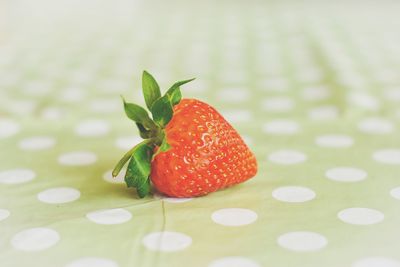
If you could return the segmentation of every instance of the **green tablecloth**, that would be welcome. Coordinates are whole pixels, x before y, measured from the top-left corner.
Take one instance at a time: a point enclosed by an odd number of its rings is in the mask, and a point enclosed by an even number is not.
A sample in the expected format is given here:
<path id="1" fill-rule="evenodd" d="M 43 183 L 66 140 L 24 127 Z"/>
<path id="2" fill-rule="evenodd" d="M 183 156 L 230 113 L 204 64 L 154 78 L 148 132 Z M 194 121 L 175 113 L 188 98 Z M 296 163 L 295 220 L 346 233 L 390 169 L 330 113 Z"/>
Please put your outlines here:
<path id="1" fill-rule="evenodd" d="M 321 1 L 167 1 L 63 1 L 5 2 L 5 23 L 1 30 L 0 50 L 0 267 L 130 267 L 199 266 L 214 267 L 400 267 L 400 87 L 399 4 L 393 1 L 332 3 Z M 135 127 L 124 116 L 119 95 L 123 94 L 128 100 L 141 103 L 140 76 L 142 69 L 150 70 L 165 88 L 176 80 L 197 77 L 196 81 L 184 87 L 184 96 L 199 98 L 215 106 L 241 133 L 258 158 L 259 171 L 256 177 L 243 184 L 197 199 L 171 199 L 156 195 L 138 200 L 134 190 L 126 188 L 121 177 L 115 180 L 110 177 L 110 170 L 123 153 L 139 140 Z"/>

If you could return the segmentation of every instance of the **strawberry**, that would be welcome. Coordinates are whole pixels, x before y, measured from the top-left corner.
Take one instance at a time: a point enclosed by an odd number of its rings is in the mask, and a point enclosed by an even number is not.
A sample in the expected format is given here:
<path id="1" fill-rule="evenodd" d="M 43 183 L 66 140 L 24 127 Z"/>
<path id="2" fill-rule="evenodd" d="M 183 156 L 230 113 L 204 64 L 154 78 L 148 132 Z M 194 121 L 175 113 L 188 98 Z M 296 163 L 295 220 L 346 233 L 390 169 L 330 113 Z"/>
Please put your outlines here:
<path id="1" fill-rule="evenodd" d="M 171 197 L 192 197 L 201 196 L 245 181 L 253 177 L 257 171 L 257 162 L 255 157 L 234 128 L 211 106 L 201 101 L 194 99 L 182 99 L 180 87 L 194 79 L 177 82 L 169 88 L 164 96 L 162 96 L 157 82 L 148 72 L 144 71 L 142 77 L 142 86 L 146 104 L 152 115 L 152 120 L 144 108 L 132 103 L 128 103 L 123 99 L 125 112 L 128 117 L 135 122 L 144 141 L 138 144 L 128 151 L 118 163 L 113 171 L 113 176 L 117 175 L 125 164 L 129 161 L 125 177 L 125 181 L 128 187 L 135 187 L 140 198 L 150 193 L 151 182 L 159 192 Z"/>

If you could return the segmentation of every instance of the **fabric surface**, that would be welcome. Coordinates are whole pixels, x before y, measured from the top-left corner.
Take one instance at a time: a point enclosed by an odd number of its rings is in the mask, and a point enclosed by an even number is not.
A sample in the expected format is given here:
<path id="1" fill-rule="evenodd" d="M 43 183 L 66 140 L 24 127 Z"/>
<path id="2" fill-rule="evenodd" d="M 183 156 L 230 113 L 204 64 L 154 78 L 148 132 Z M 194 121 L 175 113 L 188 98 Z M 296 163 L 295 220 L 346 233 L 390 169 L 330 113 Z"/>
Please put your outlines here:
<path id="1" fill-rule="evenodd" d="M 392 1 L 341 1 L 337 3 L 320 1 L 79 1 L 3 1 L 4 23 L 0 33 L 0 267 L 133 267 L 205 266 L 210 267 L 400 267 L 400 88 L 399 3 Z M 259 167 L 257 176 L 243 184 L 196 199 L 171 199 L 156 194 L 139 200 L 134 190 L 126 188 L 122 176 L 112 180 L 110 172 L 123 153 L 139 141 L 136 127 L 124 116 L 120 95 L 131 101 L 143 104 L 140 86 L 140 78 L 143 68 L 155 75 L 164 90 L 178 79 L 198 78 L 182 88 L 184 97 L 193 97 L 208 102 L 223 114 L 241 134 L 257 156 Z"/>

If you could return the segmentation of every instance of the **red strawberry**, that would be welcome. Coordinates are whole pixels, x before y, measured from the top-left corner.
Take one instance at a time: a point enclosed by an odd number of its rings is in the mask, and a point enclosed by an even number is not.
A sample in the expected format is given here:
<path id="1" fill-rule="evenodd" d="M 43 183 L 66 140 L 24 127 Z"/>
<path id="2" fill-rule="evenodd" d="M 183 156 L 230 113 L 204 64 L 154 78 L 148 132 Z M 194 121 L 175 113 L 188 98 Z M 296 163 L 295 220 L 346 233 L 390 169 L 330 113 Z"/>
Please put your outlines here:
<path id="1" fill-rule="evenodd" d="M 255 175 L 257 171 L 257 165 L 256 158 L 233 127 L 212 107 L 205 103 L 195 99 L 181 99 L 180 86 L 192 80 L 187 80 L 175 83 L 163 97 L 161 95 L 158 84 L 149 73 L 143 71 L 143 91 L 147 105 L 151 112 L 153 119 L 149 117 L 146 110 L 135 104 L 124 102 L 125 111 L 128 117 L 136 122 L 141 135 L 145 140 L 130 150 L 119 162 L 113 172 L 115 177 L 129 159 L 125 181 L 129 187 L 136 187 L 139 196 L 143 197 L 150 192 L 150 180 L 158 191 L 172 197 L 192 197 L 204 195 L 232 185 L 246 181 Z"/>
<path id="2" fill-rule="evenodd" d="M 187 197 L 204 195 L 222 188 L 245 181 L 255 175 L 257 171 L 257 163 L 255 157 L 232 126 L 213 108 L 206 103 L 193 99 L 184 99 L 174 107 L 174 116 L 165 129 L 167 140 L 171 147 L 168 151 L 158 154 L 154 159 L 151 165 L 151 180 L 157 189 L 168 196 Z"/>

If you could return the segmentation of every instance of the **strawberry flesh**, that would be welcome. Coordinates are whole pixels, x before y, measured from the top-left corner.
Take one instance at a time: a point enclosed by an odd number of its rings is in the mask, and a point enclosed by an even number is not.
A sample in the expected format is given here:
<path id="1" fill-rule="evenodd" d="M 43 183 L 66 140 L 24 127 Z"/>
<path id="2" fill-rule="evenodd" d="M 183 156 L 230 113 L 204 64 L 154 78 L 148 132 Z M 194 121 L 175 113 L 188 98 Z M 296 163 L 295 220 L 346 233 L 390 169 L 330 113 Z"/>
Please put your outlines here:
<path id="1" fill-rule="evenodd" d="M 192 197 L 201 196 L 245 181 L 253 177 L 257 172 L 257 160 L 235 129 L 210 105 L 195 99 L 183 99 L 174 108 L 173 118 L 165 127 L 166 138 L 171 147 L 168 151 L 159 153 L 152 161 L 150 178 L 157 190 L 166 195 L 173 197 Z"/>

